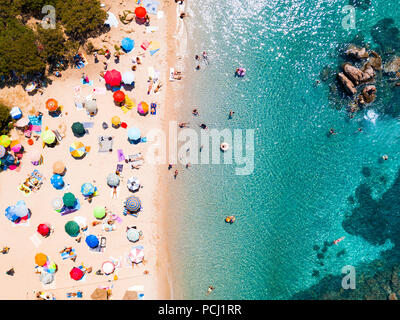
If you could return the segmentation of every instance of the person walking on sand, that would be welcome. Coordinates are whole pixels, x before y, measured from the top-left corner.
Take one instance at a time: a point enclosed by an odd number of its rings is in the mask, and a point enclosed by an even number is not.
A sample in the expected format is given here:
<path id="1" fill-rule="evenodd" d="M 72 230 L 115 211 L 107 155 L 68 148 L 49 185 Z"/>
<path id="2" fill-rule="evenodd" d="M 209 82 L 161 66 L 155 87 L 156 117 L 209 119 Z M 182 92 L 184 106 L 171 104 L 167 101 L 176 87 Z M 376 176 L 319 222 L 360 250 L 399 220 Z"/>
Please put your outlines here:
<path id="1" fill-rule="evenodd" d="M 107 70 L 108 66 L 107 62 L 105 61 L 103 62 L 104 66 L 104 70 Z"/>
<path id="2" fill-rule="evenodd" d="M 170 164 L 168 166 L 168 170 L 172 169 L 172 166 L 174 165 Z"/>
<path id="3" fill-rule="evenodd" d="M 113 187 L 113 192 L 112 197 L 113 199 L 117 197 L 117 187 Z"/>
<path id="4" fill-rule="evenodd" d="M 153 84 L 153 82 L 151 78 L 150 81 L 147 93 L 149 95 L 151 91 Z"/>
<path id="5" fill-rule="evenodd" d="M 174 173 L 174 179 L 176 179 L 178 174 L 178 170 L 176 169 Z"/>
<path id="6" fill-rule="evenodd" d="M 202 124 L 201 123 L 200 128 L 205 130 L 209 128 L 204 124 Z"/>
<path id="7" fill-rule="evenodd" d="M 191 166 L 189 161 L 186 165 L 187 170 L 190 166 Z"/>

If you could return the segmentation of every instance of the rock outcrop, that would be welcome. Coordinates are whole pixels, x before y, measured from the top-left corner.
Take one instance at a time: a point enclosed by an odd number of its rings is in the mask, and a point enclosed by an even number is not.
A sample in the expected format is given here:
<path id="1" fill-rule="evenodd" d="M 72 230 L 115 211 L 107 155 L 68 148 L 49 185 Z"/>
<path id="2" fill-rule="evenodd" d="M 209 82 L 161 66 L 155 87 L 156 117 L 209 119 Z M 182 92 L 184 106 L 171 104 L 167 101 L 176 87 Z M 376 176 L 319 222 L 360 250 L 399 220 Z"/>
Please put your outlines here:
<path id="1" fill-rule="evenodd" d="M 343 70 L 345 74 L 354 84 L 356 86 L 362 83 L 370 81 L 373 77 L 374 76 L 374 72 L 372 68 L 368 63 L 365 65 L 369 65 L 365 69 L 364 67 L 365 71 L 363 71 L 348 63 L 343 64 Z M 372 69 L 372 73 L 371 70 Z"/>
<path id="2" fill-rule="evenodd" d="M 372 52 L 370 53 L 372 57 L 370 57 L 369 62 L 374 70 L 381 70 L 382 68 L 382 59 L 380 55 L 374 51 L 370 51 Z"/>
<path id="3" fill-rule="evenodd" d="M 350 56 L 357 60 L 366 59 L 370 56 L 365 48 L 359 48 L 355 46 L 350 46 L 346 52 L 346 55 Z"/>
<path id="4" fill-rule="evenodd" d="M 339 73 L 338 76 L 338 77 L 342 84 L 344 86 L 348 93 L 353 95 L 357 93 L 357 90 L 352 81 L 343 73 Z"/>
<path id="5" fill-rule="evenodd" d="M 362 104 L 368 104 L 373 102 L 376 98 L 376 94 L 377 90 L 375 86 L 371 85 L 367 85 L 362 91 L 362 94 L 359 95 L 359 102 Z"/>
<path id="6" fill-rule="evenodd" d="M 384 70 L 386 73 L 390 73 L 391 72 L 395 73 L 399 72 L 400 68 L 400 57 L 394 57 L 392 60 L 384 65 Z"/>

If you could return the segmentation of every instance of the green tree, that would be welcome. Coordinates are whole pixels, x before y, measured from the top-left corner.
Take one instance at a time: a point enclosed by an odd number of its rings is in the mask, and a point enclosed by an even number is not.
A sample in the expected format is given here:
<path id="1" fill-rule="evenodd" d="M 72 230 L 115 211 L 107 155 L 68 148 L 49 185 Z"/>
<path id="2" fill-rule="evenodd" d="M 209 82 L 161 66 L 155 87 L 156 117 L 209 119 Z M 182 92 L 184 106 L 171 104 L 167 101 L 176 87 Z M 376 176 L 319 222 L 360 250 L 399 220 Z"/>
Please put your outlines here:
<path id="1" fill-rule="evenodd" d="M 96 0 L 72 0 L 64 1 L 58 0 L 56 7 L 56 11 L 67 34 L 75 39 L 83 39 L 88 36 L 91 32 L 95 31 L 102 27 L 106 19 L 107 14 L 100 6 L 100 1 Z"/>
<path id="2" fill-rule="evenodd" d="M 64 56 L 67 50 L 66 45 L 66 41 L 63 32 L 59 26 L 55 29 L 45 29 L 38 25 L 37 30 L 37 39 L 38 47 L 41 58 L 50 63 L 56 62 L 60 58 Z"/>
<path id="3" fill-rule="evenodd" d="M 10 115 L 10 109 L 7 107 L 1 104 L 0 105 L 0 135 L 4 135 L 9 133 L 10 129 L 9 123 L 13 120 L 12 119 Z"/>
<path id="4" fill-rule="evenodd" d="M 0 29 L 0 75 L 9 78 L 12 73 L 19 77 L 29 75 L 38 72 L 44 72 L 46 65 L 39 55 L 36 43 L 36 38 L 33 31 L 14 18 L 10 18 L 6 21 L 7 29 Z"/>

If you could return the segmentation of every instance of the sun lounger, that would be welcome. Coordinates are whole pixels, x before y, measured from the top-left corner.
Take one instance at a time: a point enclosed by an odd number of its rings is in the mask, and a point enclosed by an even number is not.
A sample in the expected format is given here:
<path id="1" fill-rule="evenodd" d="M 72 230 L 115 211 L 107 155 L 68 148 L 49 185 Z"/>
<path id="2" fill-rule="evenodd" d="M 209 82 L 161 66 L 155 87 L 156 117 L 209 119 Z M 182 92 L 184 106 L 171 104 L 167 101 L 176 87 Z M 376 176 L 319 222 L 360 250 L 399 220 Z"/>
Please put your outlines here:
<path id="1" fill-rule="evenodd" d="M 169 81 L 174 81 L 175 80 L 174 76 L 174 72 L 175 72 L 174 68 L 170 68 Z"/>
<path id="2" fill-rule="evenodd" d="M 141 159 L 143 159 L 143 157 L 141 153 L 137 153 L 137 154 L 130 155 L 129 154 L 125 160 L 126 163 L 136 160 Z"/>
<path id="3" fill-rule="evenodd" d="M 59 143 L 62 139 L 62 137 L 58 130 L 53 130 L 54 133 L 56 137 L 57 141 L 59 141 Z"/>
<path id="4" fill-rule="evenodd" d="M 61 253 L 61 256 L 63 260 L 65 260 L 69 258 L 73 258 L 77 256 L 75 249 L 72 249 L 70 253 L 65 252 Z"/>

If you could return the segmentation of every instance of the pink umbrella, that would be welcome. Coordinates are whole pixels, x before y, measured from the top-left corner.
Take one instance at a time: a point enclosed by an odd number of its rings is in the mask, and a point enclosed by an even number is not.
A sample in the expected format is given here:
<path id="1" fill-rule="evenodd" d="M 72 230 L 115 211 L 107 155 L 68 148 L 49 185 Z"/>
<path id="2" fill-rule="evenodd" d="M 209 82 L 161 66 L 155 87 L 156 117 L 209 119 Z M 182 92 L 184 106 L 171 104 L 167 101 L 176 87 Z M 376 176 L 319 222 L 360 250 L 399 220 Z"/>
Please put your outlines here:
<path id="1" fill-rule="evenodd" d="M 20 152 L 22 147 L 22 145 L 20 144 L 18 144 L 14 146 L 10 149 L 14 152 Z"/>
<path id="2" fill-rule="evenodd" d="M 137 247 L 132 247 L 132 248 L 128 255 L 131 261 L 136 264 L 143 262 L 144 258 L 144 247 L 142 246 L 135 246 Z"/>

